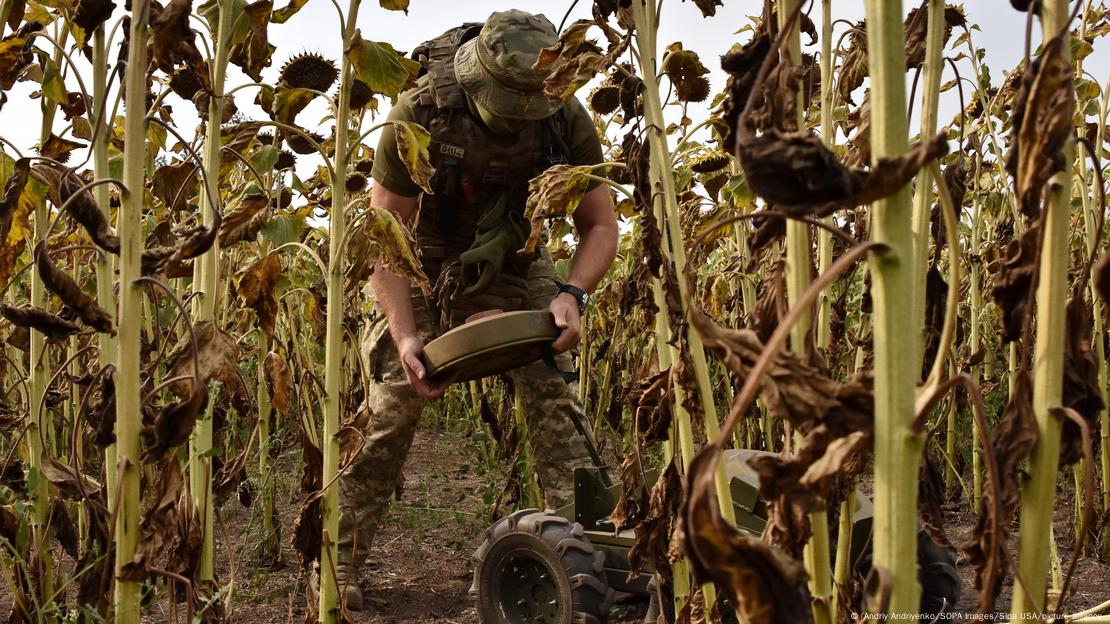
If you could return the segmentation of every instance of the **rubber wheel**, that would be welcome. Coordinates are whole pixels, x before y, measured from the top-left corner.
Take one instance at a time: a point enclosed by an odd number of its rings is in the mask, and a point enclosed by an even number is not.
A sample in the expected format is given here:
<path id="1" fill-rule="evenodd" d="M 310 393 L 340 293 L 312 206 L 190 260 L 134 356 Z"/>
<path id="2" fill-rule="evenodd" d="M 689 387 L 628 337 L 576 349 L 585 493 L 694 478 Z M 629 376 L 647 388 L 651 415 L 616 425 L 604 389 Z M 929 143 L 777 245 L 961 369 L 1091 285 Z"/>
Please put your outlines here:
<path id="1" fill-rule="evenodd" d="M 486 538 L 473 555 L 474 572 L 470 595 L 475 600 L 479 619 L 482 624 L 600 624 L 606 621 L 615 593 L 605 581 L 604 554 L 597 551 L 584 535 L 581 525 L 552 514 L 536 510 L 522 510 L 502 519 L 487 529 Z"/>
<path id="2" fill-rule="evenodd" d="M 931 618 L 942 612 L 953 612 L 959 602 L 962 591 L 962 581 L 956 567 L 956 552 L 936 544 L 923 529 L 918 529 L 918 579 L 921 586 L 920 613 Z M 872 563 L 870 547 L 858 565 L 858 571 L 865 579 L 870 572 Z"/>
<path id="3" fill-rule="evenodd" d="M 956 553 L 937 544 L 921 529 L 918 533 L 918 574 L 922 589 L 920 608 L 922 614 L 934 616 L 942 612 L 954 611 L 959 602 L 962 591 L 962 581 L 956 567 Z"/>

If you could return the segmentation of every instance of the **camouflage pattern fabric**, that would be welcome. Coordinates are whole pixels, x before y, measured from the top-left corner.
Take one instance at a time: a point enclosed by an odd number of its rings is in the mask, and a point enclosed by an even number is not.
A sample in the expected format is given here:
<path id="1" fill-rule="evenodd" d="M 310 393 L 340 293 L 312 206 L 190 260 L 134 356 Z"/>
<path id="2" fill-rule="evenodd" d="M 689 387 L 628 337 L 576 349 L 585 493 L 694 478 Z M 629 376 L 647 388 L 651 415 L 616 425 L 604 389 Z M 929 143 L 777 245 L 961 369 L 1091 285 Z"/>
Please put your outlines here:
<path id="1" fill-rule="evenodd" d="M 373 379 L 363 409 L 372 410 L 362 450 L 340 479 L 341 513 L 339 547 L 341 564 L 358 566 L 365 560 L 385 507 L 396 488 L 425 403 L 408 385 L 384 317 L 373 322 L 362 345 L 362 358 Z M 592 465 L 586 441 L 574 425 L 571 414 L 576 412 L 585 426 L 589 427 L 578 399 L 577 385 L 565 383 L 558 373 L 540 361 L 510 373 L 514 384 L 522 393 L 530 442 L 535 454 L 537 473 L 547 508 L 558 508 L 570 502 L 573 495 L 573 470 Z M 533 309 L 545 309 L 557 293 L 556 275 L 550 255 L 544 250 L 530 268 L 528 276 L 528 304 Z M 436 323 L 417 290 L 412 299 L 417 329 L 426 343 L 435 337 Z M 574 365 L 568 352 L 555 358 L 560 369 L 569 371 Z"/>
<path id="2" fill-rule="evenodd" d="M 542 14 L 534 15 L 516 9 L 490 14 L 478 37 L 459 46 L 454 63 L 459 84 L 476 103 L 496 115 L 509 119 L 540 120 L 553 114 L 563 105 L 559 100 L 547 97 L 544 93 L 544 80 L 551 71 L 533 69 L 540 50 L 558 44 L 558 35 L 552 23 Z"/>

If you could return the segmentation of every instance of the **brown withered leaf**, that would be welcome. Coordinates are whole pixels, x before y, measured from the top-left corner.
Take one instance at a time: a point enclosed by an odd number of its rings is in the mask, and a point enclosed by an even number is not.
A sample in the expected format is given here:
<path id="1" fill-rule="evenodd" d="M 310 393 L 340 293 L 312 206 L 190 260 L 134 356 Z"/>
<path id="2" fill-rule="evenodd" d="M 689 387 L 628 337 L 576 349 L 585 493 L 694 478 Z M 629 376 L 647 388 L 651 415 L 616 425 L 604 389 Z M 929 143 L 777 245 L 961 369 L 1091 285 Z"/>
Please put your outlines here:
<path id="1" fill-rule="evenodd" d="M 702 13 L 704 17 L 713 17 L 716 12 L 716 7 L 723 6 L 722 0 L 694 0 L 694 3 Z"/>
<path id="2" fill-rule="evenodd" d="M 671 369 L 667 368 L 657 372 L 640 376 L 631 383 L 622 402 L 632 410 L 633 425 L 642 445 L 648 445 L 668 438 L 668 433 L 672 420 L 672 408 L 674 396 L 671 380 Z"/>
<path id="3" fill-rule="evenodd" d="M 992 613 L 1008 569 L 1009 555 L 1001 550 L 1008 541 L 1012 518 L 1020 501 L 1020 484 L 1022 479 L 1019 467 L 1032 450 L 1037 440 L 1037 428 L 1032 407 L 1032 385 L 1027 368 L 1021 368 L 1015 373 L 1012 397 L 1004 409 L 991 444 L 998 462 L 1000 501 L 993 501 L 993 488 L 985 488 L 976 527 L 969 540 L 961 545 L 975 571 L 975 587 L 978 592 L 976 611 L 980 613 Z M 1000 510 L 1000 518 L 994 517 L 996 504 Z M 996 525 L 1001 535 L 993 534 Z"/>
<path id="4" fill-rule="evenodd" d="M 365 237 L 361 242 L 369 252 L 359 258 L 351 257 L 352 266 L 347 275 L 348 280 L 364 274 L 368 276 L 376 265 L 394 274 L 406 278 L 409 282 L 418 286 L 426 293 L 430 292 L 431 284 L 424 272 L 421 264 L 415 253 L 415 240 L 410 230 L 389 209 L 377 207 L 367 207 L 368 214 L 352 233 L 351 238 Z M 353 287 L 349 280 L 347 288 Z"/>
<path id="5" fill-rule="evenodd" d="M 549 72 L 544 82 L 544 92 L 549 97 L 567 102 L 578 89 L 588 83 L 598 74 L 613 66 L 629 44 L 629 38 L 621 36 L 603 21 L 583 19 L 574 22 L 561 31 L 558 42 L 554 46 L 541 50 L 534 65 L 534 69 Z M 608 41 L 608 50 L 604 51 L 592 40 L 587 39 L 587 31 L 596 26 L 602 30 Z"/>
<path id="6" fill-rule="evenodd" d="M 735 153 L 735 146 L 738 136 L 736 131 L 742 114 L 753 91 L 760 68 L 772 46 L 772 39 L 762 26 L 756 32 L 755 37 L 744 47 L 735 46 L 721 57 L 721 68 L 730 75 L 726 82 L 726 95 L 721 108 L 721 117 L 726 126 L 721 145 L 724 150 L 730 153 Z"/>
<path id="7" fill-rule="evenodd" d="M 871 431 L 873 412 L 870 372 L 859 372 L 843 384 L 827 377 L 820 369 L 803 361 L 792 353 L 784 352 L 777 355 L 762 380 L 763 399 L 773 416 L 787 420 L 800 433 L 804 434 L 818 424 L 829 429 L 834 437 L 842 437 L 858 431 Z M 690 308 L 690 322 L 702 336 L 706 347 L 740 378 L 746 378 L 764 346 L 753 331 L 745 329 L 735 330 L 722 327 L 711 320 L 698 310 Z"/>
<path id="8" fill-rule="evenodd" d="M 1035 218 L 1039 215 L 1043 188 L 1050 178 L 1067 167 L 1062 149 L 1074 131 L 1072 119 L 1076 104 L 1076 93 L 1073 87 L 1073 67 L 1069 60 L 1070 34 L 1066 31 L 1044 44 L 1042 54 L 1032 62 L 1030 69 L 1022 73 L 1020 85 L 1014 99 L 1013 122 L 1014 131 L 1011 136 L 1011 147 L 1004 166 L 1014 179 L 1016 199 L 1026 217 Z"/>
<path id="9" fill-rule="evenodd" d="M 1099 370 L 1092 343 L 1092 309 L 1087 306 L 1085 301 L 1086 279 L 1074 280 L 1072 292 L 1066 308 L 1066 317 L 1063 391 L 1064 407 L 1071 408 L 1088 423 L 1090 430 L 1098 430 L 1100 415 L 1105 406 L 1099 381 Z M 1081 432 L 1078 426 L 1068 418 L 1063 421 L 1059 466 L 1063 467 L 1073 464 L 1083 457 Z"/>
<path id="10" fill-rule="evenodd" d="M 530 235 L 523 248 L 518 252 L 526 256 L 534 252 L 541 235 L 544 221 L 552 217 L 559 216 L 571 217 L 578 206 L 590 181 L 588 175 L 592 173 L 592 167 L 561 164 L 550 167 L 529 181 L 529 193 L 525 207 L 525 218 L 529 220 L 531 227 Z"/>
<path id="11" fill-rule="evenodd" d="M 866 25 L 865 21 L 861 20 L 853 25 L 848 36 L 849 46 L 844 54 L 837 82 L 838 94 L 842 100 L 850 104 L 854 104 L 851 93 L 861 86 L 869 74 Z"/>
<path id="12" fill-rule="evenodd" d="M 263 368 L 265 381 L 272 406 L 280 413 L 288 414 L 292 406 L 293 394 L 293 381 L 292 374 L 284 358 L 274 351 L 270 351 L 264 359 Z"/>
<path id="13" fill-rule="evenodd" d="M 234 44 L 230 51 L 229 58 L 230 62 L 241 68 L 244 72 L 254 80 L 258 82 L 262 81 L 261 71 L 271 64 L 271 58 L 275 48 L 268 40 L 267 30 L 273 6 L 272 0 L 262 0 L 245 6 L 243 13 L 247 21 L 246 33 L 242 40 Z"/>
<path id="14" fill-rule="evenodd" d="M 79 557 L 79 542 L 80 538 L 76 527 L 63 500 L 53 496 L 50 501 L 49 518 L 48 523 L 52 533 L 66 554 L 75 560 Z"/>
<path id="15" fill-rule="evenodd" d="M 918 489 L 918 515 L 921 526 L 929 536 L 933 542 L 946 548 L 953 548 L 945 532 L 943 523 L 944 517 L 942 506 L 946 498 L 946 490 L 943 472 L 939 468 L 939 461 L 934 457 L 934 453 L 927 451 L 922 454 L 920 465 Z"/>
<path id="16" fill-rule="evenodd" d="M 1102 301 L 1102 309 L 1104 321 L 1110 325 L 1110 253 L 1105 253 L 1099 260 L 1095 268 L 1095 287 Z"/>
<path id="17" fill-rule="evenodd" d="M 64 305 L 78 316 L 83 323 L 102 333 L 115 334 L 112 318 L 109 312 L 99 306 L 94 298 L 86 294 L 72 277 L 58 268 L 51 260 L 44 240 L 35 245 L 34 254 L 36 267 L 45 287 L 59 297 Z"/>
<path id="18" fill-rule="evenodd" d="M 142 432 L 144 440 L 143 463 L 150 463 L 159 460 L 171 449 L 187 442 L 195 426 L 196 418 L 206 407 L 209 395 L 206 383 L 193 384 L 189 394 L 183 398 L 164 407 L 154 418 L 150 425 L 144 427 Z"/>
<path id="19" fill-rule="evenodd" d="M 303 452 L 303 470 L 300 490 L 308 496 L 300 509 L 294 524 L 293 545 L 300 555 L 303 571 L 310 571 L 320 558 L 322 533 L 322 522 L 320 490 L 323 484 L 323 458 L 320 450 L 302 428 L 301 435 L 301 444 Z"/>
<path id="20" fill-rule="evenodd" d="M 30 305 L 16 306 L 5 304 L 0 304 L 0 314 L 14 325 L 33 329 L 43 334 L 50 340 L 61 341 L 81 331 L 81 327 L 75 323 L 42 309 Z"/>
<path id="21" fill-rule="evenodd" d="M 189 497 L 183 496 L 184 482 L 179 460 L 173 455 L 167 455 L 161 459 L 157 478 L 153 487 L 149 489 L 143 504 L 143 520 L 141 526 L 141 538 L 131 561 L 125 565 L 120 575 L 123 580 L 139 581 L 144 578 L 149 567 L 153 566 L 162 552 L 173 540 L 178 527 L 179 501 Z"/>
<path id="22" fill-rule="evenodd" d="M 279 252 L 270 252 L 264 257 L 240 272 L 236 289 L 245 306 L 254 309 L 257 315 L 259 327 L 268 335 L 273 336 L 278 312 L 276 285 L 282 275 L 283 267 Z"/>
<path id="23" fill-rule="evenodd" d="M 817 136 L 809 132 L 784 132 L 770 128 L 758 137 L 744 136 L 737 145 L 737 154 L 750 188 L 778 210 L 793 216 L 815 215 L 826 216 L 836 210 L 869 203 L 893 194 L 906 185 L 924 164 L 945 154 L 948 150 L 945 135 L 941 133 L 922 143 L 917 143 L 905 154 L 880 159 L 871 170 L 844 167 Z"/>
<path id="24" fill-rule="evenodd" d="M 5 182 L 3 195 L 0 199 L 0 244 L 4 246 L 18 218 L 20 225 L 19 231 L 23 229 L 31 208 L 29 204 L 21 207 L 21 197 L 30 177 L 30 159 L 22 158 L 15 161 L 12 172 Z M 22 240 L 22 235 L 18 231 L 16 235 Z"/>
<path id="25" fill-rule="evenodd" d="M 34 60 L 33 52 L 35 40 L 30 35 L 46 27 L 38 21 L 26 22 L 14 33 L 0 40 L 0 94 L 12 88 L 21 77 Z"/>
<path id="26" fill-rule="evenodd" d="M 150 16 L 151 37 L 148 46 L 148 51 L 151 70 L 160 69 L 168 75 L 172 74 L 176 65 L 183 64 L 194 68 L 202 66 L 203 58 L 196 46 L 195 36 L 189 21 L 192 10 L 192 0 L 171 0 L 164 8 L 157 2 L 152 2 Z"/>
<path id="27" fill-rule="evenodd" d="M 766 341 L 772 334 L 787 311 L 788 307 L 786 298 L 785 269 L 785 259 L 781 257 L 772 262 L 771 266 L 760 282 L 758 289 L 760 295 L 752 312 L 747 324 L 755 330 L 759 340 Z M 766 219 L 783 225 L 784 219 L 771 219 Z M 784 226 L 781 233 L 785 234 Z"/>
<path id="28" fill-rule="evenodd" d="M 86 34 L 86 39 L 110 17 L 116 6 L 112 0 L 77 0 L 76 11 L 73 19 L 75 24 L 83 29 Z"/>
<path id="29" fill-rule="evenodd" d="M 113 376 L 115 371 L 114 365 L 109 364 L 100 369 L 97 373 L 89 389 L 89 398 L 83 406 L 85 410 L 81 414 L 82 419 L 94 429 L 93 443 L 99 448 L 105 448 L 115 442 L 114 426 L 116 413 L 116 401 L 114 380 Z"/>
<path id="30" fill-rule="evenodd" d="M 199 182 L 197 167 L 192 161 L 183 161 L 160 166 L 153 174 L 151 191 L 154 196 L 160 200 L 171 210 L 175 212 L 184 211 L 187 207 L 187 201 L 197 193 Z"/>
<path id="31" fill-rule="evenodd" d="M 927 12 L 925 4 L 911 9 L 904 22 L 905 50 L 906 67 L 907 71 L 921 67 L 924 63 L 926 53 L 927 33 Z M 966 19 L 961 8 L 953 6 L 945 6 L 942 40 L 942 46 L 947 43 L 951 35 L 952 28 L 966 24 Z"/>
<path id="32" fill-rule="evenodd" d="M 710 86 L 708 80 L 705 76 L 709 74 L 709 69 L 702 64 L 696 52 L 683 49 L 680 41 L 669 46 L 662 69 L 674 86 L 676 98 L 682 102 L 700 102 L 705 100 L 709 93 Z"/>
<path id="33" fill-rule="evenodd" d="M 804 566 L 776 547 L 741 531 L 721 517 L 715 496 L 713 482 L 720 449 L 710 444 L 697 454 L 691 464 L 688 481 L 689 498 L 683 520 L 686 552 L 697 578 L 712 581 L 724 590 L 744 622 L 751 624 L 803 624 L 812 621 L 811 603 Z"/>
<path id="34" fill-rule="evenodd" d="M 431 179 L 435 172 L 430 160 L 429 149 L 431 142 L 431 133 L 417 123 L 411 122 L 398 121 L 393 123 L 394 134 L 398 155 L 405 166 L 413 182 L 429 195 L 435 191 L 431 187 Z"/>
<path id="35" fill-rule="evenodd" d="M 71 500 L 82 501 L 94 496 L 101 490 L 101 485 L 92 478 L 79 472 L 76 468 L 56 461 L 43 452 L 39 469 L 43 477 L 58 490 L 62 497 Z"/>
<path id="36" fill-rule="evenodd" d="M 119 238 L 111 233 L 111 228 L 107 219 L 96 203 L 90 190 L 80 191 L 85 184 L 85 180 L 79 176 L 68 172 L 61 175 L 58 190 L 60 205 L 65 205 L 67 213 L 76 221 L 83 226 L 92 241 L 101 248 L 112 253 L 119 254 Z"/>
<path id="37" fill-rule="evenodd" d="M 249 399 L 246 392 L 246 385 L 237 368 L 240 352 L 236 341 L 232 336 L 217 328 L 214 321 L 199 321 L 194 326 L 197 344 L 196 358 L 199 362 L 199 369 L 194 368 L 194 347 L 189 335 L 186 331 L 165 360 L 168 378 L 196 375 L 202 385 L 207 385 L 210 380 L 217 379 L 224 384 L 225 391 L 229 391 L 236 399 L 245 401 L 249 406 Z M 170 388 L 178 397 L 187 397 L 193 393 L 191 378 L 170 384 Z"/>
<path id="38" fill-rule="evenodd" d="M 233 201 L 221 223 L 221 230 L 219 234 L 219 243 L 221 248 L 227 248 L 240 242 L 254 240 L 271 215 L 269 210 L 270 200 L 265 193 L 255 185 L 250 185 Z"/>
<path id="39" fill-rule="evenodd" d="M 1022 233 L 1019 240 L 1011 240 L 1007 245 L 1001 268 L 995 276 L 992 296 L 1000 311 L 1002 328 L 1001 337 L 1004 344 L 1017 339 L 1021 333 L 1029 304 L 1030 290 L 1037 269 L 1038 247 L 1041 242 L 1041 223 L 1037 222 Z"/>
<path id="40" fill-rule="evenodd" d="M 40 145 L 39 150 L 39 154 L 44 158 L 53 159 L 60 163 L 64 163 L 69 159 L 70 155 L 74 150 L 86 147 L 83 143 L 66 139 L 51 133 L 44 144 Z"/>
<path id="41" fill-rule="evenodd" d="M 648 491 L 643 477 L 645 473 L 641 459 L 642 455 L 640 450 L 630 445 L 628 452 L 621 465 L 619 474 L 621 485 L 620 495 L 610 518 L 617 531 L 636 526 L 641 522 L 648 507 Z"/>
<path id="42" fill-rule="evenodd" d="M 220 212 L 214 212 L 212 225 L 206 226 L 202 224 L 187 228 L 178 234 L 182 241 L 172 257 L 172 261 L 182 261 L 195 258 L 208 251 L 215 244 L 222 222 L 222 216 Z"/>
<path id="43" fill-rule="evenodd" d="M 684 496 L 682 479 L 672 458 L 652 488 L 647 510 L 642 519 L 635 527 L 636 540 L 629 552 L 628 560 L 633 575 L 638 575 L 645 563 L 650 563 L 656 571 L 669 581 L 671 568 L 669 555 L 672 539 L 682 507 Z"/>

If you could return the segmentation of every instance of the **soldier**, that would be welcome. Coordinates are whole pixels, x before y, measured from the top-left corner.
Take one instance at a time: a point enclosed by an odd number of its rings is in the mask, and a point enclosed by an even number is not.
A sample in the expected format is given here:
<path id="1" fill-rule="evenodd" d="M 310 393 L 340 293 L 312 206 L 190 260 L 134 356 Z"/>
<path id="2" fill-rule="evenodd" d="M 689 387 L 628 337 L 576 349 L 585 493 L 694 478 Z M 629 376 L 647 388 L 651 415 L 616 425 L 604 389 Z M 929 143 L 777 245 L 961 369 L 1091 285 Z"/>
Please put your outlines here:
<path id="1" fill-rule="evenodd" d="M 371 280 L 379 312 L 363 342 L 363 357 L 373 380 L 365 405 L 372 413 L 361 452 L 340 480 L 342 504 L 337 574 L 347 609 L 361 610 L 363 600 L 356 573 L 369 548 L 385 505 L 395 489 L 425 402 L 443 395 L 447 383 L 429 380 L 422 362 L 423 345 L 440 332 L 461 323 L 473 313 L 489 310 L 549 309 L 561 333 L 553 344 L 561 370 L 572 368 L 568 351 L 580 341 L 580 315 L 587 297 L 614 260 L 618 233 L 609 189 L 595 185 L 588 189 L 572 217 L 579 239 L 566 284 L 560 284 L 545 245 L 529 258 L 518 255 L 529 232 L 523 213 L 529 180 L 552 164 L 592 165 L 602 162 L 601 144 L 590 116 L 576 98 L 566 104 L 543 95 L 544 72 L 533 69 L 539 50 L 557 43 L 556 30 L 546 17 L 515 10 L 493 13 L 483 25 L 472 24 L 450 31 L 422 48 L 427 71 L 414 89 L 401 94 L 388 119 L 418 122 L 432 133 L 430 153 L 436 172 L 431 184 L 434 193 L 425 195 L 411 179 L 398 153 L 391 125 L 382 132 L 373 167 L 372 205 L 386 208 L 414 227 L 424 269 L 436 288 L 429 299 L 402 278 L 378 267 Z M 575 391 L 555 369 L 538 362 L 510 373 L 516 388 L 521 392 L 546 506 L 556 509 L 571 500 L 573 468 L 591 465 L 586 441 L 571 419 L 583 413 Z"/>

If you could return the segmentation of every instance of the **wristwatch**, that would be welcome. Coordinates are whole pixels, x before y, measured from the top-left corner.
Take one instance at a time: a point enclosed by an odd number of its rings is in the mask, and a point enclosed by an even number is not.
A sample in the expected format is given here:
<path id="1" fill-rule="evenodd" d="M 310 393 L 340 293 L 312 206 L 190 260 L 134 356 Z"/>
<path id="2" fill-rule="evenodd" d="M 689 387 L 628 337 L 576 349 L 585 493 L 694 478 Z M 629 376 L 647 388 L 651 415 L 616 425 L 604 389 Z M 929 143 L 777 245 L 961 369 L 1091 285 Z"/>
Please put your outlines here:
<path id="1" fill-rule="evenodd" d="M 587 306 L 588 294 L 582 289 L 570 284 L 560 284 L 558 290 L 558 294 L 567 293 L 571 294 L 577 301 L 580 314 L 585 312 L 586 306 Z"/>

